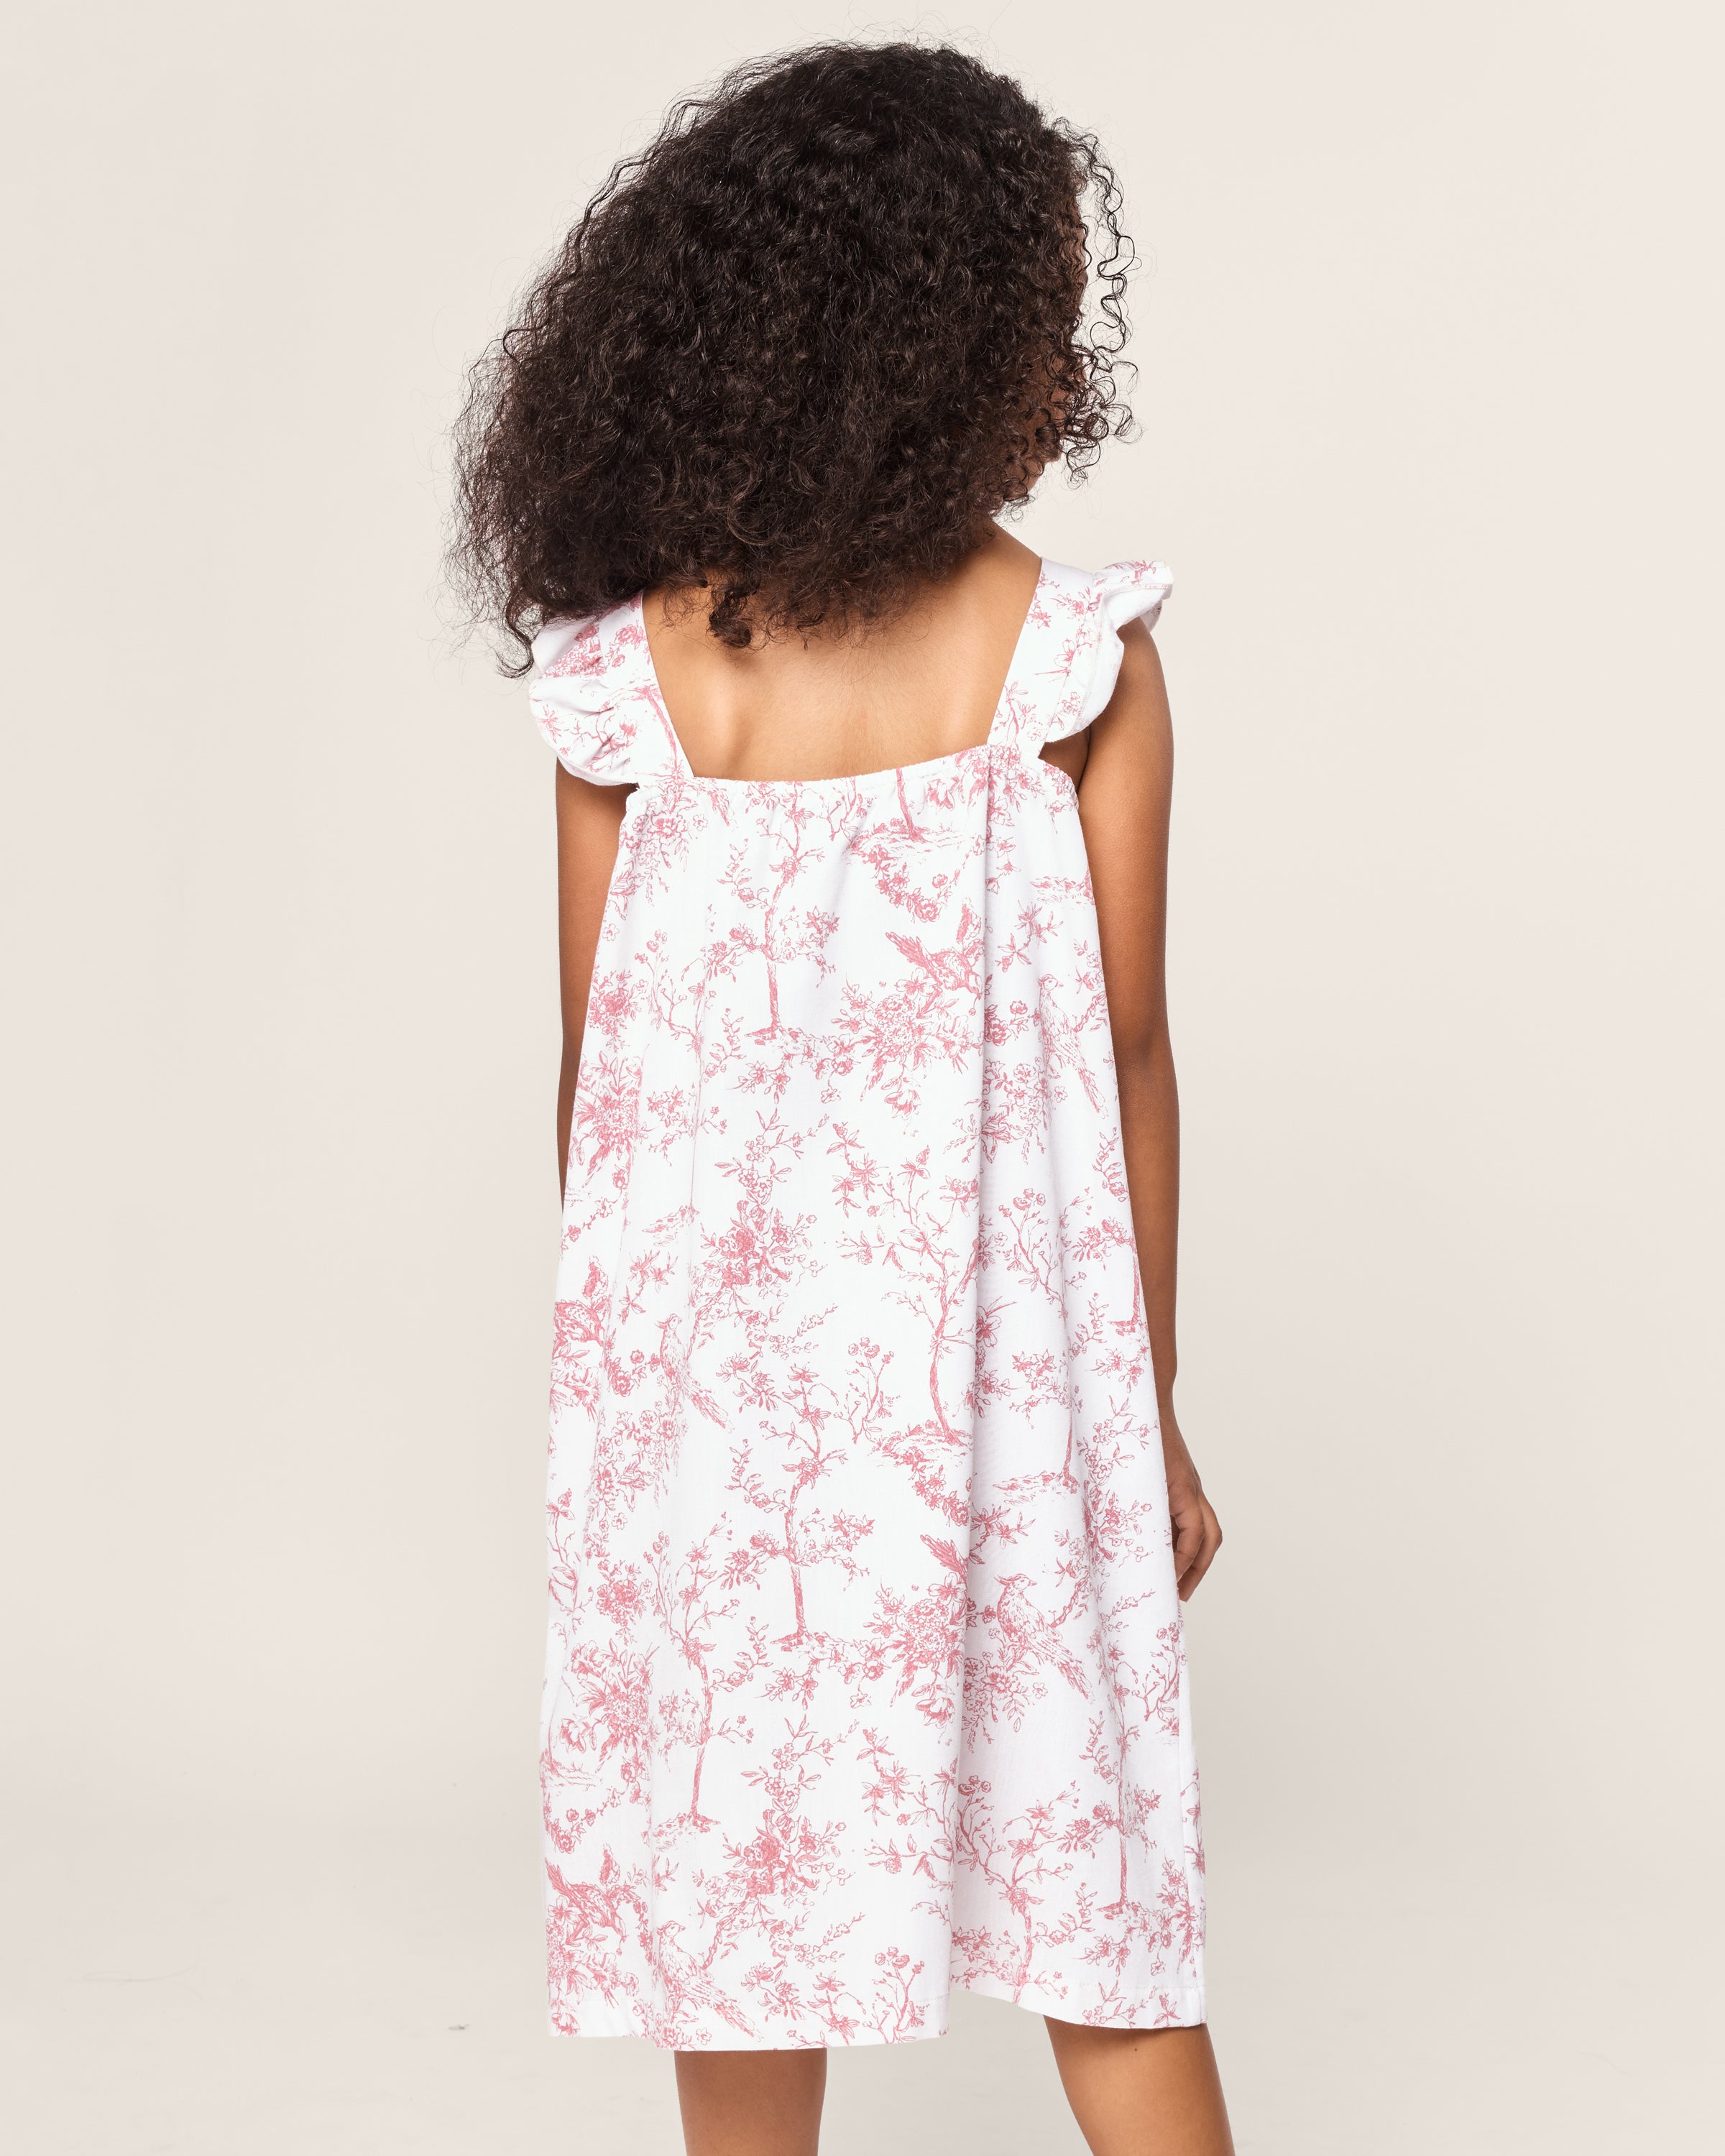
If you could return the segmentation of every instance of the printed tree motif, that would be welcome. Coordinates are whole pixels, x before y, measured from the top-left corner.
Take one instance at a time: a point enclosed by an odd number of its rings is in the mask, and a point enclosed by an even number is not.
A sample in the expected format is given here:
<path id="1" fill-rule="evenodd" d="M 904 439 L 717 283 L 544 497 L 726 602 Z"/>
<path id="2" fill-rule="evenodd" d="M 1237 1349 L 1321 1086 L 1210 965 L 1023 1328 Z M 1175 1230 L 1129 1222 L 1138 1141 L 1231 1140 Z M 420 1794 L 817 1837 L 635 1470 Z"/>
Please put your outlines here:
<path id="1" fill-rule="evenodd" d="M 988 1881 L 1016 1933 L 1011 1938 L 970 1928 L 954 1928 L 953 1946 L 978 1971 L 1010 1986 L 1015 1999 L 1040 1978 L 1040 1988 L 1063 1998 L 1066 1984 L 1055 1969 L 1037 1972 L 1038 1953 L 1055 1957 L 1090 1925 L 1091 1909 L 1089 1891 L 1069 1887 L 1077 1856 L 1094 1847 L 1101 1829 L 1094 1817 L 1081 1813 L 1074 1784 L 1003 1824 L 996 1823 L 990 1783 L 973 1775 L 959 1784 L 956 1856 L 959 1865 Z"/>
<path id="2" fill-rule="evenodd" d="M 669 1561 L 669 1536 L 661 1533 L 653 1543 L 655 1605 L 664 1632 L 675 1644 L 696 1685 L 693 1695 L 668 1695 L 659 1702 L 666 1755 L 680 1743 L 694 1752 L 689 1803 L 684 1810 L 660 1830 L 662 1840 L 685 1826 L 703 1833 L 718 1823 L 701 1810 L 701 1788 L 707 1748 L 712 1742 L 747 1742 L 751 1730 L 743 1714 L 718 1715 L 716 1701 L 738 1694 L 767 1661 L 768 1651 L 757 1620 L 747 1619 L 741 1640 L 728 1657 L 721 1657 L 716 1644 L 728 1622 L 742 1606 L 743 1593 L 759 1573 L 760 1553 L 752 1547 L 724 1548 L 721 1529 L 716 1527 L 690 1547 L 674 1569 Z"/>
<path id="3" fill-rule="evenodd" d="M 824 948 L 839 927 L 838 917 L 814 906 L 794 907 L 788 900 L 797 881 L 825 857 L 809 844 L 807 834 L 816 816 L 813 807 L 796 796 L 774 829 L 777 844 L 768 860 L 761 862 L 746 844 L 735 849 L 721 880 L 737 902 L 722 942 L 709 947 L 707 963 L 711 975 L 731 974 L 742 956 L 757 957 L 763 962 L 768 1005 L 768 1022 L 755 1036 L 762 1040 L 780 1034 L 780 970 L 803 960 L 812 963 L 818 978 L 832 969 Z"/>
<path id="4" fill-rule="evenodd" d="M 1143 1670 L 1135 1668 L 1117 1641 L 1110 1640 L 1106 1656 L 1108 1685 L 1123 1726 L 1139 1730 L 1154 1727 L 1177 1741 L 1180 1734 L 1180 1696 L 1184 1661 L 1181 1625 L 1177 1616 L 1155 1630 L 1153 1656 Z"/>
<path id="5" fill-rule="evenodd" d="M 770 1516 L 775 1524 L 757 1528 L 750 1543 L 761 1559 L 783 1559 L 788 1567 L 794 1625 L 777 1643 L 781 1647 L 803 1645 L 810 1637 L 806 1620 L 803 1581 L 806 1569 L 823 1563 L 835 1563 L 849 1578 L 859 1576 L 856 1548 L 873 1530 L 872 1520 L 840 1509 L 828 1512 L 804 1506 L 811 1492 L 840 1466 L 850 1450 L 838 1441 L 839 1419 L 822 1399 L 828 1388 L 804 1365 L 790 1372 L 785 1417 L 765 1424 L 760 1440 L 745 1439 L 733 1447 L 730 1484 L 754 1510 Z M 756 1459 L 770 1444 L 780 1449 L 779 1466 L 762 1471 Z"/>
<path id="6" fill-rule="evenodd" d="M 733 1940 L 746 1936 L 757 1962 L 743 1975 L 744 1984 L 775 2013 L 793 2014 L 807 2007 L 799 1978 L 830 1962 L 850 1922 L 843 1920 L 810 1934 L 803 1921 L 845 1878 L 839 1823 L 811 1816 L 811 1802 L 839 1741 L 812 1727 L 806 1715 L 786 1729 L 767 1763 L 745 1770 L 743 1779 L 759 1792 L 762 1810 L 746 1838 L 723 1837 L 722 1863 L 697 1873 L 693 1881 L 698 1907 L 712 1938 L 702 1965 L 710 1968 Z"/>
<path id="7" fill-rule="evenodd" d="M 917 1906 L 932 1908 L 945 1922 L 950 1916 L 956 1811 L 956 1784 L 952 1770 L 943 1768 L 932 1777 L 914 1774 L 900 1759 L 880 1731 L 865 1729 L 860 1755 L 869 1772 L 863 1798 L 871 1821 L 889 1829 L 888 1838 L 870 1845 L 866 1861 L 892 1876 L 908 1871 L 919 1883 L 926 1880 L 929 1897 Z"/>
<path id="8" fill-rule="evenodd" d="M 957 1402 L 948 1403 L 942 1389 L 942 1361 L 973 1348 L 974 1290 L 983 1250 L 975 1224 L 979 1187 L 976 1178 L 936 1174 L 927 1145 L 893 1169 L 883 1170 L 847 1126 L 834 1124 L 830 1150 L 841 1157 L 836 1194 L 842 1209 L 861 1208 L 884 1225 L 852 1236 L 845 1247 L 852 1260 L 865 1265 L 880 1264 L 899 1276 L 887 1299 L 911 1311 L 928 1347 L 927 1378 L 932 1416 L 895 1435 L 891 1454 L 914 1468 L 920 1491 L 937 1490 L 939 1507 L 957 1522 L 966 1518 L 967 1492 L 958 1474 L 968 1447 L 968 1410 L 974 1404 L 974 1372 L 967 1373 Z"/>
<path id="9" fill-rule="evenodd" d="M 1119 1892 L 1115 1902 L 1104 1907 L 1102 1915 L 1127 1921 L 1142 1912 L 1129 1894 L 1129 1846 L 1136 1837 L 1151 1849 L 1147 1829 L 1161 1802 L 1160 1790 L 1140 1787 L 1131 1777 L 1128 1754 L 1140 1731 L 1116 1715 L 1111 1729 L 1101 1714 L 1091 1719 L 1085 1756 L 1098 1785 L 1111 1791 L 1110 1797 L 1092 1804 L 1092 1816 L 1117 1834 L 1119 1856 Z M 1127 1931 L 1122 1929 L 1112 1941 L 1097 1943 L 1091 1958 L 1103 1958 L 1111 1953 L 1118 1962 L 1123 1962 Z"/>

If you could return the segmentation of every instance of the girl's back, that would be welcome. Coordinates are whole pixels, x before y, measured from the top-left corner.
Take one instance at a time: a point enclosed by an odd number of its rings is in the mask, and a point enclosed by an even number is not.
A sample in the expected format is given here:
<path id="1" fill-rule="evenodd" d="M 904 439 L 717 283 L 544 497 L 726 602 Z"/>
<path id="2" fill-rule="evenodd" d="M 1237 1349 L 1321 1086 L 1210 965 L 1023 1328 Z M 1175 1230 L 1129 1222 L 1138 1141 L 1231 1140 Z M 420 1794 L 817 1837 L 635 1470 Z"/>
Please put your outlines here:
<path id="1" fill-rule="evenodd" d="M 644 610 L 649 649 L 662 694 L 692 769 L 703 776 L 771 779 L 822 779 L 927 761 L 985 742 L 1039 580 L 1040 558 L 999 529 L 938 586 L 919 593 L 904 614 L 864 636 L 783 636 L 739 649 L 719 642 L 707 632 L 706 609 L 696 602 L 649 593 Z"/>

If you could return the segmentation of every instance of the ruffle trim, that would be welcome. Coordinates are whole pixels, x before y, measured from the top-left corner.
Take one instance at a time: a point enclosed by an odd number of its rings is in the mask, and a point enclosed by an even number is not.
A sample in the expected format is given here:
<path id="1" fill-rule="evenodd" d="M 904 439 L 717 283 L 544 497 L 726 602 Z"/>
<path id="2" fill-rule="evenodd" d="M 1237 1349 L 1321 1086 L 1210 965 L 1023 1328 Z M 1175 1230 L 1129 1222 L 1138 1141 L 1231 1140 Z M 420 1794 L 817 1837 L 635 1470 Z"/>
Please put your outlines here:
<path id="1" fill-rule="evenodd" d="M 1122 630 L 1132 621 L 1139 620 L 1153 629 L 1173 589 L 1173 578 L 1166 565 L 1156 561 L 1111 563 L 1096 574 L 1095 608 L 1088 655 L 1080 651 L 1045 740 L 1058 741 L 1083 730 L 1100 716 L 1114 694 L 1124 654 Z"/>
<path id="2" fill-rule="evenodd" d="M 621 785 L 682 772 L 685 762 L 655 681 L 639 603 L 630 603 L 598 617 L 557 619 L 547 624 L 533 639 L 529 703 L 536 722 L 566 770 L 595 784 Z"/>

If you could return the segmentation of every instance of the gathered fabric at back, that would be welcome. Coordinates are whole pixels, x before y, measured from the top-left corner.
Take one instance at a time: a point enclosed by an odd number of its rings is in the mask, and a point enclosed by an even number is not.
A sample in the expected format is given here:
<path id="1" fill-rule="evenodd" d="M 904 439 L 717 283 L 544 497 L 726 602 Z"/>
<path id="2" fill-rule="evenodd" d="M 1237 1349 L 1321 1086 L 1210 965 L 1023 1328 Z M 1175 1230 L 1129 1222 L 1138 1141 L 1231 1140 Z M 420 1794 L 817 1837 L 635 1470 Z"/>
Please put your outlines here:
<path id="1" fill-rule="evenodd" d="M 567 2035 L 639 2034 L 669 2048 L 777 2048 L 898 2041 L 942 2034 L 953 1985 L 1074 2021 L 1144 2029 L 1202 2020 L 1202 1861 L 1196 1775 L 1151 1355 L 1132 1229 L 1096 917 L 1074 784 L 1040 752 L 1093 721 L 1112 695 L 1127 620 L 1154 620 L 1171 585 L 1153 562 L 1086 572 L 1045 562 L 986 745 L 858 778 L 763 782 L 695 778 L 657 690 L 639 600 L 538 638 L 531 707 L 564 766 L 598 784 L 632 784 L 598 941 L 576 1092 L 557 1291 L 549 1501 L 552 1609 L 541 1744 L 552 2028 Z"/>

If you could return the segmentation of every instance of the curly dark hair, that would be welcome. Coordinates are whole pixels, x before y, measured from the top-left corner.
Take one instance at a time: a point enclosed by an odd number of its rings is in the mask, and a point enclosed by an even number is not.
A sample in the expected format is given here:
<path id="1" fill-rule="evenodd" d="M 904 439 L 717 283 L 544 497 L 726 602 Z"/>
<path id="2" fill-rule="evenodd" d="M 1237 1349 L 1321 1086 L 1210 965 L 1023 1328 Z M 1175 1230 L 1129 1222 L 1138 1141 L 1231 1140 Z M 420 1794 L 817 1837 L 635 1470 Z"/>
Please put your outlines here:
<path id="1" fill-rule="evenodd" d="M 710 590 L 712 634 L 737 647 L 777 629 L 875 621 L 963 559 L 993 514 L 1025 500 L 1042 469 L 1061 458 L 1076 477 L 1132 417 L 1116 389 L 1132 249 L 1119 225 L 1120 189 L 1093 136 L 1045 116 L 1016 84 L 951 47 L 834 43 L 746 64 L 674 107 L 649 147 L 617 165 L 503 334 L 475 366 L 457 438 L 458 523 L 452 572 L 474 615 L 506 630 L 525 672 L 533 631 L 551 616 L 598 613 L 649 587 Z M 1093 278 L 1101 289 L 1086 329 L 1085 299 Z"/>

